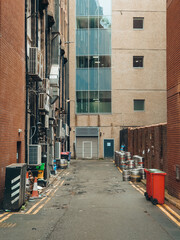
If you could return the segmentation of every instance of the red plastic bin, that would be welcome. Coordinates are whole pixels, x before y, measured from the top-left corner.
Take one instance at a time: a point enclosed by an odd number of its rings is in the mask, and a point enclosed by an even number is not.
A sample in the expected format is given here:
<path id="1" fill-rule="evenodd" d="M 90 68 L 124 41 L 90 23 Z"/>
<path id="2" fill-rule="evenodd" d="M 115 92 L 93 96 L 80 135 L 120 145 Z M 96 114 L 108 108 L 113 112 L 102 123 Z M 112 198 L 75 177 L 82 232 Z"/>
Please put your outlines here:
<path id="1" fill-rule="evenodd" d="M 146 192 L 144 194 L 147 200 L 151 200 L 150 199 L 152 196 L 152 181 L 151 174 L 148 169 L 144 169 L 144 170 L 146 173 Z"/>
<path id="2" fill-rule="evenodd" d="M 154 205 L 159 204 L 164 204 L 165 186 L 165 177 L 166 173 L 157 169 L 145 169 L 146 175 L 146 190 L 145 194 L 144 194 L 147 200 L 151 200 L 151 201 Z"/>
<path id="3" fill-rule="evenodd" d="M 151 200 L 154 205 L 157 204 L 164 204 L 165 192 L 165 179 L 166 173 L 162 171 L 155 169 L 149 169 L 149 171 L 151 175 L 152 191 L 152 195 Z"/>

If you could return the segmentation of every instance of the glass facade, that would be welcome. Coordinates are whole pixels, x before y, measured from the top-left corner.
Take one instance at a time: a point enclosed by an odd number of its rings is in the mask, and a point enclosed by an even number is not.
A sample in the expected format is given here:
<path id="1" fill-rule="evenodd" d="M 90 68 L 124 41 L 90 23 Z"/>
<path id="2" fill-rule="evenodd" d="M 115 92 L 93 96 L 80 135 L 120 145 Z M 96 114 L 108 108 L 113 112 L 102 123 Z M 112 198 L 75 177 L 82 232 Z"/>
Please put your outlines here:
<path id="1" fill-rule="evenodd" d="M 76 113 L 86 113 L 90 114 L 105 113 L 111 113 L 111 11 L 111 0 L 76 0 Z"/>

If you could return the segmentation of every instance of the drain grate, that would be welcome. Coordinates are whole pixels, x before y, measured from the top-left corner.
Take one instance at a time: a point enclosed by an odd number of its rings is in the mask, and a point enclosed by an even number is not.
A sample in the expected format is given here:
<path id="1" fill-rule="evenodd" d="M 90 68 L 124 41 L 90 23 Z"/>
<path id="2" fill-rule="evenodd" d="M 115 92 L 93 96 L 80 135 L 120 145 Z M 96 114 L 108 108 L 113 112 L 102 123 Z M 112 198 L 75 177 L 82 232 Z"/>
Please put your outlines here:
<path id="1" fill-rule="evenodd" d="M 16 223 L 9 223 L 3 222 L 1 223 L 0 224 L 0 228 L 12 228 L 16 226 Z"/>

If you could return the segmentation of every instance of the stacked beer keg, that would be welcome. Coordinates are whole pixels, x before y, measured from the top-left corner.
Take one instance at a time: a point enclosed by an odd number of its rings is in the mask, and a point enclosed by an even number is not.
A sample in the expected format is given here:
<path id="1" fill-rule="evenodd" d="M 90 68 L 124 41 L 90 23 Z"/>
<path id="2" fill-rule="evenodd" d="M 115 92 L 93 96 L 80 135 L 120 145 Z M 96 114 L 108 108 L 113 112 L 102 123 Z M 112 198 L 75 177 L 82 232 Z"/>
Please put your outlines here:
<path id="1" fill-rule="evenodd" d="M 119 151 L 115 152 L 115 165 L 121 169 L 122 171 L 123 181 L 141 182 L 141 179 L 145 179 L 145 174 L 143 166 L 144 159 L 141 156 L 135 155 L 132 157 L 130 152 Z"/>
<path id="2" fill-rule="evenodd" d="M 125 181 L 140 182 L 142 178 L 143 180 L 145 177 L 145 175 L 143 165 L 143 157 L 136 155 L 132 156 L 134 157 L 132 159 L 131 156 L 130 152 L 126 152 L 125 155 L 126 168 L 121 170 L 123 170 L 123 181 Z"/>

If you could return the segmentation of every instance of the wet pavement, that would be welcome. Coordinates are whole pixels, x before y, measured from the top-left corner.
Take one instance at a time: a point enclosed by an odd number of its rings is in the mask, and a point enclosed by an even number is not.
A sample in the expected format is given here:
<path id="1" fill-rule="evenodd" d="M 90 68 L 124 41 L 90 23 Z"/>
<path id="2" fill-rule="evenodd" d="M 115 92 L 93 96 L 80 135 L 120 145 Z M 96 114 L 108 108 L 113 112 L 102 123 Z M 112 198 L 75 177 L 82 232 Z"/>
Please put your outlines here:
<path id="1" fill-rule="evenodd" d="M 72 160 L 69 168 L 61 172 L 61 174 L 55 178 L 50 187 L 42 194 L 42 198 L 29 203 L 25 211 L 16 213 L 2 213 L 0 216 L 0 239 L 5 239 L 9 240 L 13 239 L 24 240 L 34 239 L 49 240 L 57 239 L 68 240 L 120 240 L 118 239 L 126 240 L 135 239 L 139 240 L 160 239 L 180 239 L 180 227 L 158 207 L 147 201 L 143 195 L 144 188 L 142 183 L 134 184 L 122 181 L 122 176 L 111 160 Z M 176 220 L 180 222 L 177 212 Z"/>

